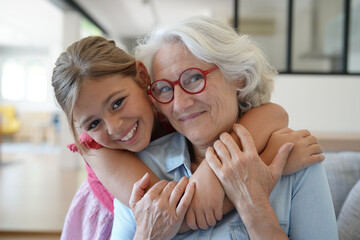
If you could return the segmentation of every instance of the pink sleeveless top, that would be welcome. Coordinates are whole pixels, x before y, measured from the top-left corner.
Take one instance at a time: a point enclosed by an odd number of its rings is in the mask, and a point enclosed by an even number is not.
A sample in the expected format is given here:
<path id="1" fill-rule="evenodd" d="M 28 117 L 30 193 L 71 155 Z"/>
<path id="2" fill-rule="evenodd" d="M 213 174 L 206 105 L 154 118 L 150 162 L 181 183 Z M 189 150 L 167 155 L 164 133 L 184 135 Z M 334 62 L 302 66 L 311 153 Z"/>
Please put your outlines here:
<path id="1" fill-rule="evenodd" d="M 86 164 L 86 168 L 88 175 L 87 180 L 90 186 L 91 190 L 99 201 L 100 201 L 105 208 L 113 214 L 113 208 L 114 210 L 113 201 L 114 197 L 113 196 L 103 185 L 99 180 L 93 171 L 84 158 Z M 82 143 L 87 147 L 91 149 L 98 149 L 103 147 L 94 140 L 85 132 L 83 132 L 80 137 L 80 143 Z M 78 149 L 75 144 L 70 144 L 67 146 L 72 152 L 76 152 L 81 153 Z"/>

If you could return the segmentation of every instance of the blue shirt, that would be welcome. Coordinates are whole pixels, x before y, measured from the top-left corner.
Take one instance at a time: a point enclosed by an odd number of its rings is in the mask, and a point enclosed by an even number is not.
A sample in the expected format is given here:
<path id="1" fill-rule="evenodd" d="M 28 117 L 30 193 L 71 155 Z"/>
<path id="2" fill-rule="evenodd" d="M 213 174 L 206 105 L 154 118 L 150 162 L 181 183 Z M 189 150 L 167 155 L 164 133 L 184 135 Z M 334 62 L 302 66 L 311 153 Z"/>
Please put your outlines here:
<path id="1" fill-rule="evenodd" d="M 286 232 L 290 239 L 308 240 L 333 239 L 338 239 L 338 235 L 334 210 L 326 175 L 322 163 L 318 163 L 294 174 L 282 177 L 273 190 L 270 197 L 270 202 L 279 220 L 282 229 Z M 190 158 L 185 138 L 181 135 L 177 133 L 173 133 L 150 143 L 146 149 L 137 155 L 160 179 L 165 179 L 169 181 L 178 181 L 184 176 L 191 177 L 191 169 Z M 246 229 L 237 211 L 233 211 L 223 216 L 223 219 L 217 223 L 215 227 L 204 230 L 189 231 L 185 233 L 176 235 L 173 239 L 249 239 Z M 114 199 L 114 220 L 111 240 L 127 239 L 133 239 L 136 229 L 136 224 L 132 211 L 116 199 Z"/>

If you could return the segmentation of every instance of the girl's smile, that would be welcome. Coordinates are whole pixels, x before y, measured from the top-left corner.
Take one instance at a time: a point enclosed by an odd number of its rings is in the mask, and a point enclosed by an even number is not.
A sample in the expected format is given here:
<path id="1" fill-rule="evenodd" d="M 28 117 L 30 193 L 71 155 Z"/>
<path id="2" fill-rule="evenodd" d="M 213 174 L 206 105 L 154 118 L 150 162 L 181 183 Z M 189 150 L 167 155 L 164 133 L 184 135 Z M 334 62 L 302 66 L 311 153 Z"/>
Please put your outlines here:
<path id="1" fill-rule="evenodd" d="M 104 76 L 100 78 L 88 80 L 82 87 L 75 105 L 74 112 L 74 119 L 80 123 L 80 127 L 85 131 L 98 143 L 106 147 L 114 149 L 122 149 L 137 152 L 142 150 L 147 146 L 150 141 L 154 120 L 154 116 L 151 104 L 144 90 L 135 81 L 132 77 L 127 77 L 117 74 L 113 74 Z"/>

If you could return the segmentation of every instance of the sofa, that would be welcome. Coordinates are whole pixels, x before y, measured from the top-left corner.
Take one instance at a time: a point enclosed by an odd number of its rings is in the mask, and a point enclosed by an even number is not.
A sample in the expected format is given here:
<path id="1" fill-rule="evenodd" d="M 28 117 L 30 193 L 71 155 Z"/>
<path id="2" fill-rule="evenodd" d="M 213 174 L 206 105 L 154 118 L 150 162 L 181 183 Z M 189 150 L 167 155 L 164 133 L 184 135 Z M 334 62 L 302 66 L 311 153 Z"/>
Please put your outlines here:
<path id="1" fill-rule="evenodd" d="M 325 156 L 324 165 L 327 175 L 334 206 L 337 221 L 339 236 L 339 240 L 353 240 L 360 239 L 360 152 L 350 151 L 341 151 L 339 152 L 325 152 Z"/>

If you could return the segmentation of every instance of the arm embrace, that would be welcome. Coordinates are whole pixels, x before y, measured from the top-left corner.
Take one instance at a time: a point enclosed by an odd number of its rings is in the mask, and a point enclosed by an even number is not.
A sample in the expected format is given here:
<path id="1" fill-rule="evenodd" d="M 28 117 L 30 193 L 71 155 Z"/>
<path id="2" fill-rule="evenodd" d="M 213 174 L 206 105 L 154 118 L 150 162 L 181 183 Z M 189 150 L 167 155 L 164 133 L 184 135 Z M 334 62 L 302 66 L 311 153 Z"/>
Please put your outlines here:
<path id="1" fill-rule="evenodd" d="M 268 167 L 261 162 L 255 152 L 250 136 L 245 129 L 240 126 L 234 125 L 234 129 L 240 138 L 243 147 L 241 151 L 228 135 L 224 134 L 220 137 L 220 141 L 216 142 L 213 148 L 209 148 L 207 152 L 207 160 L 223 184 L 226 194 L 233 202 L 245 225 L 251 239 L 287 239 L 286 233 L 293 239 L 338 239 L 335 217 L 329 189 L 325 173 L 321 163 L 309 167 L 295 174 L 280 178 L 285 162 L 292 144 L 286 144 L 281 147 L 273 162 Z M 282 229 L 278 221 L 287 222 Z M 279 178 L 280 182 L 275 186 Z"/>

